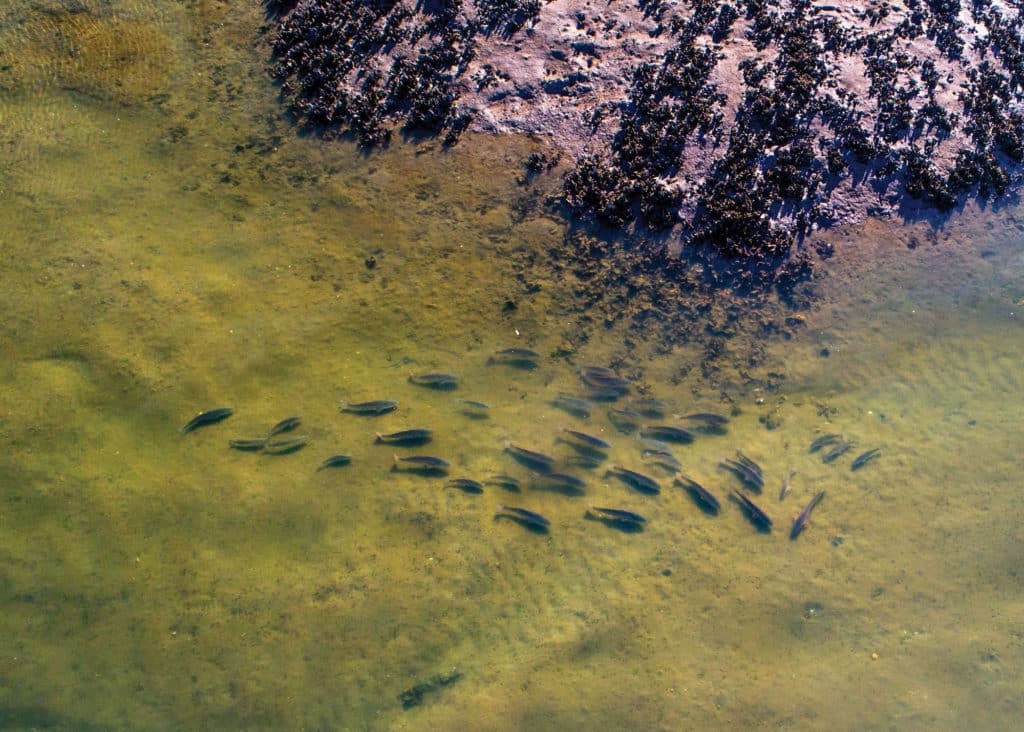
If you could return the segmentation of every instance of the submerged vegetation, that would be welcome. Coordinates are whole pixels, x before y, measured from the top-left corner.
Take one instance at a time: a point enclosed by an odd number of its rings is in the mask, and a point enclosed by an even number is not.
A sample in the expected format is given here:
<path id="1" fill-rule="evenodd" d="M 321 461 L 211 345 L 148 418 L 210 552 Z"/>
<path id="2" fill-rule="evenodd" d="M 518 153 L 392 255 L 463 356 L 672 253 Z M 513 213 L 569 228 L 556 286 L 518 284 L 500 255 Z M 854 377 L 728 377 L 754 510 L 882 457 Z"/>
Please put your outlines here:
<path id="1" fill-rule="evenodd" d="M 802 0 L 691 0 L 683 4 L 642 0 L 602 12 L 590 9 L 560 16 L 536 0 L 343 3 L 303 0 L 273 6 L 283 15 L 274 45 L 277 77 L 297 116 L 324 134 L 349 134 L 367 148 L 387 144 L 393 129 L 438 135 L 450 146 L 469 128 L 496 129 L 502 126 L 480 120 L 509 110 L 568 104 L 575 115 L 552 113 L 522 124 L 505 115 L 505 128 L 549 134 L 577 155 L 565 177 L 562 199 L 572 213 L 663 242 L 706 247 L 730 259 L 757 260 L 775 267 L 791 258 L 793 245 L 819 227 L 877 212 L 917 217 L 954 210 L 971 196 L 984 201 L 1012 193 L 1020 185 L 1024 150 L 1024 44 L 1019 7 L 978 0 L 965 7 L 958 0 L 829 6 Z M 543 37 L 545 79 L 524 77 L 524 45 Z M 631 66 L 620 64 L 617 92 L 599 91 L 614 69 L 601 72 L 602 59 L 620 50 L 628 47 Z M 545 167 L 528 160 L 530 176 Z"/>

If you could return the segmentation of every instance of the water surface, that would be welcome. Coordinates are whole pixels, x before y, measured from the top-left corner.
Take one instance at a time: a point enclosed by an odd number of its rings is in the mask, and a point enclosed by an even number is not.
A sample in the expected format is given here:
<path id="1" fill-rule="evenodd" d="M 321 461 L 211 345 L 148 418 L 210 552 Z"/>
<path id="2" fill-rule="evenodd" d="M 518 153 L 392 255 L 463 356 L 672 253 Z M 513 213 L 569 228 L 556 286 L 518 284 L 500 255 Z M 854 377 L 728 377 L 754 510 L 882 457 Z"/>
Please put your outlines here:
<path id="1" fill-rule="evenodd" d="M 563 237 L 563 224 L 515 180 L 534 141 L 468 139 L 452 153 L 415 140 L 374 155 L 298 133 L 282 113 L 268 76 L 259 7 L 236 3 L 17 3 L 0 12 L 0 170 L 2 346 L 0 432 L 9 447 L 0 465 L 0 719 L 9 728 L 574 729 L 794 728 L 1005 729 L 1022 714 L 1020 427 L 1024 229 L 1017 209 L 975 212 L 939 231 L 881 221 L 831 235 L 839 252 L 810 286 L 816 299 L 781 336 L 765 328 L 751 363 L 743 336 L 724 343 L 722 369 L 702 372 L 700 349 L 612 323 L 581 328 L 571 276 L 557 277 L 540 266 Z M 589 484 L 583 498 L 526 488 L 518 496 L 490 486 L 480 496 L 444 489 L 442 479 L 390 471 L 396 448 L 372 444 L 375 432 L 430 426 L 436 437 L 423 451 L 449 459 L 453 476 L 530 475 L 501 450 L 507 440 L 567 457 L 558 428 L 584 429 L 614 442 L 608 462 L 644 470 L 634 438 L 616 432 L 601 408 L 582 421 L 549 404 L 559 392 L 580 392 L 575 366 L 615 365 L 678 412 L 713 411 L 734 415 L 726 435 L 705 435 L 677 451 L 687 473 L 725 496 L 735 485 L 716 465 L 739 448 L 764 465 L 767 485 L 759 501 L 777 523 L 771 535 L 757 532 L 730 502 L 710 518 L 658 470 L 662 494 L 643 496 L 597 470 L 575 469 Z M 226 446 L 297 413 L 310 445 L 287 457 L 239 453 Z M 650 520 L 640 534 L 585 519 L 587 503 L 637 510 Z M 498 504 L 523 505 L 552 519 L 546 535 L 494 517 Z M 515 345 L 544 354 L 536 371 L 486 364 L 490 352 Z M 858 447 L 830 465 L 806 449 L 825 432 L 841 432 Z M 398 399 L 399 410 L 375 419 L 338 413 L 337 400 Z M 236 408 L 231 419 L 183 437 L 176 430 L 198 411 L 224 404 Z M 457 392 L 436 392 L 408 383 L 408 375 L 451 370 L 462 378 Z M 799 540 L 788 540 L 790 520 L 819 489 L 828 494 Z M 400 693 L 457 671 L 462 677 L 403 710 Z M 490 402 L 484 421 L 460 415 L 454 396 Z M 354 456 L 348 467 L 314 472 L 321 459 L 339 452 Z M 874 446 L 883 456 L 853 473 L 851 457 Z M 780 504 L 778 485 L 795 468 L 791 494 Z"/>

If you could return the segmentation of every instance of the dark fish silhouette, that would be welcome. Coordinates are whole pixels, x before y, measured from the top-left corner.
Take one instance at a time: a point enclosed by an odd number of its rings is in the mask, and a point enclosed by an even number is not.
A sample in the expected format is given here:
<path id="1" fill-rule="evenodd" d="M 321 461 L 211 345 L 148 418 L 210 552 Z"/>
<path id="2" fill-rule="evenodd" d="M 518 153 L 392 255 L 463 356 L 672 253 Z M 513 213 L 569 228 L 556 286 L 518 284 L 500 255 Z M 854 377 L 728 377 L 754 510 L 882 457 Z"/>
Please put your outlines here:
<path id="1" fill-rule="evenodd" d="M 599 518 L 618 523 L 638 525 L 648 522 L 646 518 L 634 512 L 622 509 L 599 507 L 591 505 L 587 508 L 590 512 Z"/>
<path id="2" fill-rule="evenodd" d="M 484 482 L 486 485 L 496 485 L 506 490 L 516 492 L 520 490 L 521 482 L 518 478 L 502 474 L 489 476 Z"/>
<path id="3" fill-rule="evenodd" d="M 574 416 L 580 417 L 585 419 L 589 417 L 593 409 L 593 405 L 584 399 L 560 392 L 551 402 L 552 406 L 556 407 Z"/>
<path id="4" fill-rule="evenodd" d="M 546 473 L 536 473 L 531 485 L 536 488 L 564 493 L 568 495 L 579 495 L 583 493 L 586 486 L 585 481 L 575 476 L 565 473 L 550 472 Z"/>
<path id="5" fill-rule="evenodd" d="M 655 479 L 640 473 L 618 466 L 613 466 L 607 472 L 642 492 L 649 493 L 660 493 L 660 485 Z"/>
<path id="6" fill-rule="evenodd" d="M 277 423 L 268 430 L 267 437 L 268 439 L 276 435 L 296 429 L 301 423 L 301 417 L 295 416 L 297 417 L 290 417 L 282 420 Z"/>
<path id="7" fill-rule="evenodd" d="M 831 444 L 842 441 L 842 435 L 834 433 L 832 434 L 827 434 L 819 437 L 812 442 L 809 448 L 809 452 L 812 453 L 819 451 L 824 447 Z"/>
<path id="8" fill-rule="evenodd" d="M 425 472 L 446 472 L 450 465 L 448 461 L 440 457 L 420 455 L 408 456 L 402 457 L 398 455 L 393 455 L 395 468 L 401 467 L 405 467 L 410 470 Z"/>
<path id="9" fill-rule="evenodd" d="M 640 432 L 642 437 L 668 441 L 686 444 L 694 442 L 695 436 L 693 432 L 684 428 L 667 425 L 642 425 Z"/>
<path id="10" fill-rule="evenodd" d="M 430 388 L 441 390 L 449 390 L 458 387 L 458 378 L 455 374 L 433 372 L 424 374 L 410 374 L 409 381 L 414 384 Z"/>
<path id="11" fill-rule="evenodd" d="M 351 456 L 339 454 L 330 457 L 324 460 L 317 468 L 317 472 L 329 468 L 346 466 L 351 463 Z"/>
<path id="12" fill-rule="evenodd" d="M 721 427 L 729 423 L 728 417 L 713 413 L 691 413 L 693 414 L 683 415 L 676 417 L 679 419 L 701 422 L 707 425 L 717 427 Z"/>
<path id="13" fill-rule="evenodd" d="M 653 398 L 637 398 L 628 403 L 628 408 L 646 417 L 659 418 L 663 418 L 666 414 L 668 410 L 668 406 L 664 401 Z"/>
<path id="14" fill-rule="evenodd" d="M 855 458 L 851 464 L 851 470 L 855 471 L 863 467 L 872 460 L 880 456 L 881 448 L 874 448 L 863 453 Z"/>
<path id="15" fill-rule="evenodd" d="M 769 516 L 758 506 L 754 503 L 745 495 L 733 490 L 732 495 L 739 504 L 741 508 L 747 517 L 755 526 L 764 531 L 769 531 L 773 523 Z"/>
<path id="16" fill-rule="evenodd" d="M 409 429 L 387 434 L 376 433 L 375 443 L 383 443 L 399 445 L 421 445 L 429 442 L 432 438 L 432 430 L 428 429 L 417 428 L 415 429 Z"/>
<path id="17" fill-rule="evenodd" d="M 483 492 L 483 483 L 469 478 L 454 478 L 446 481 L 445 485 L 451 488 L 455 488 L 463 491 L 469 493 L 479 494 Z"/>
<path id="18" fill-rule="evenodd" d="M 541 354 L 526 348 L 509 348 L 500 350 L 490 356 L 487 362 L 488 365 L 497 364 L 503 364 L 523 369 L 532 369 L 537 368 L 538 362 L 541 358 Z"/>
<path id="19" fill-rule="evenodd" d="M 826 463 L 831 463 L 853 448 L 854 443 L 842 440 L 841 441 L 834 443 L 831 449 L 822 457 L 822 461 Z"/>
<path id="20" fill-rule="evenodd" d="M 222 407 L 199 413 L 194 417 L 180 429 L 180 434 L 185 435 L 201 427 L 217 423 L 231 416 L 234 410 L 230 407 Z"/>
<path id="21" fill-rule="evenodd" d="M 265 438 L 259 438 L 257 439 L 234 439 L 229 441 L 229 447 L 235 450 L 253 452 L 263 450 L 267 441 Z"/>
<path id="22" fill-rule="evenodd" d="M 806 526 L 810 519 L 811 513 L 824 497 L 826 492 L 822 491 L 815 495 L 801 513 L 797 517 L 794 521 L 790 536 L 791 539 L 796 539 Z"/>
<path id="23" fill-rule="evenodd" d="M 730 472 L 749 488 L 754 491 L 759 493 L 763 488 L 764 484 L 763 477 L 747 465 L 737 461 L 726 459 L 719 463 L 720 467 Z"/>
<path id="24" fill-rule="evenodd" d="M 538 513 L 523 508 L 503 505 L 499 505 L 497 508 L 496 518 L 502 514 L 511 514 L 511 517 L 529 525 L 544 529 L 550 526 L 550 520 Z"/>
<path id="25" fill-rule="evenodd" d="M 620 432 L 631 433 L 638 429 L 642 423 L 643 417 L 640 413 L 626 409 L 613 409 L 608 410 L 608 417 L 611 422 Z"/>
<path id="26" fill-rule="evenodd" d="M 517 446 L 510 442 L 506 442 L 505 447 L 505 451 L 512 455 L 516 460 L 529 466 L 543 470 L 550 470 L 556 462 L 554 458 L 542 453 Z"/>
<path id="27" fill-rule="evenodd" d="M 678 473 L 675 477 L 676 482 L 682 487 L 689 492 L 696 501 L 712 513 L 717 513 L 720 509 L 720 502 L 718 498 L 707 489 L 695 481 Z"/>
<path id="28" fill-rule="evenodd" d="M 472 416 L 484 416 L 491 408 L 489 404 L 479 401 L 467 399 L 457 398 L 453 400 L 461 409 L 465 413 Z"/>
<path id="29" fill-rule="evenodd" d="M 566 428 L 562 428 L 560 439 L 571 444 L 591 450 L 607 450 L 611 448 L 611 444 L 602 438 L 578 431 Z"/>
<path id="30" fill-rule="evenodd" d="M 290 454 L 297 451 L 305 447 L 308 441 L 306 436 L 298 436 L 300 437 L 278 440 L 268 440 L 264 446 L 263 450 L 265 454 L 280 455 Z"/>

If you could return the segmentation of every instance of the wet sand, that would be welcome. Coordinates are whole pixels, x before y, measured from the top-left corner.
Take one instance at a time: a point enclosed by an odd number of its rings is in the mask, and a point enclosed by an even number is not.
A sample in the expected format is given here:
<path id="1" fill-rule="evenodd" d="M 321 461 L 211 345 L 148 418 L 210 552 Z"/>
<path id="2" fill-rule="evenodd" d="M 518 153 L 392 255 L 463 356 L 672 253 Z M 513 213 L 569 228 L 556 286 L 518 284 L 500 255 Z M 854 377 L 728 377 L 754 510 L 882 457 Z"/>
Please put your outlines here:
<path id="1" fill-rule="evenodd" d="M 756 373 L 778 387 L 760 391 L 703 383 L 697 371 L 672 384 L 690 344 L 658 356 L 622 324 L 593 329 L 568 360 L 561 356 L 572 299 L 553 278 L 527 294 L 515 268 L 530 251 L 559 242 L 562 223 L 539 212 L 521 217 L 516 174 L 530 142 L 478 140 L 455 155 L 407 144 L 373 157 L 292 134 L 246 40 L 261 20 L 250 10 L 171 11 L 156 5 L 127 14 L 165 39 L 172 75 L 136 76 L 139 92 L 92 76 L 90 96 L 66 89 L 73 72 L 22 76 L 0 108 L 5 123 L 0 217 L 9 222 L 1 262 L 0 433 L 9 447 L 0 467 L 0 634 L 9 641 L 0 660 L 0 718 L 13 728 L 496 729 L 826 728 L 1005 729 L 1021 714 L 1020 500 L 1021 299 L 1024 295 L 1019 212 L 987 212 L 911 251 L 899 242 L 920 232 L 873 223 L 834 235 L 841 244 L 795 337 L 767 339 Z M 634 439 L 615 432 L 602 411 L 579 421 L 547 403 L 559 392 L 579 390 L 573 364 L 607 364 L 624 354 L 645 388 L 680 412 L 738 410 L 727 432 L 676 449 L 686 472 L 724 496 L 734 484 L 716 465 L 739 448 L 764 465 L 767 486 L 759 501 L 777 523 L 771 535 L 758 533 L 730 502 L 710 518 L 661 472 L 662 494 L 645 497 L 598 471 L 576 470 L 589 484 L 583 498 L 524 488 L 518 496 L 490 486 L 479 497 L 443 488 L 443 479 L 391 472 L 392 453 L 424 452 L 449 458 L 453 476 L 529 475 L 501 450 L 506 440 L 568 456 L 554 438 L 562 425 L 594 432 L 613 442 L 609 462 L 642 469 Z M 231 452 L 228 439 L 258 436 L 278 419 L 302 414 L 309 446 L 286 457 Z M 633 509 L 650 519 L 643 533 L 625 533 L 583 516 L 588 503 Z M 434 428 L 434 442 L 414 450 L 373 444 L 374 431 Z M 493 517 L 498 504 L 524 505 L 552 519 L 547 535 Z M 831 465 L 806 450 L 822 432 L 842 432 L 859 446 Z M 485 363 L 491 351 L 527 346 L 546 356 L 534 372 Z M 399 399 L 396 413 L 374 418 L 337 413 L 337 401 Z M 455 669 L 463 677 L 404 711 L 398 694 Z M 408 372 L 458 372 L 459 390 L 439 393 L 407 383 Z M 183 437 L 176 430 L 200 409 L 233 405 L 233 417 Z M 804 535 L 789 541 L 790 520 L 819 489 L 828 492 Z M 490 402 L 489 419 L 467 420 L 452 403 L 455 396 Z M 323 457 L 351 453 L 352 466 L 314 472 Z M 879 445 L 882 457 L 851 473 L 851 457 Z M 786 501 L 778 502 L 779 483 L 791 468 L 798 471 Z M 871 263 L 853 254 L 878 248 Z"/>

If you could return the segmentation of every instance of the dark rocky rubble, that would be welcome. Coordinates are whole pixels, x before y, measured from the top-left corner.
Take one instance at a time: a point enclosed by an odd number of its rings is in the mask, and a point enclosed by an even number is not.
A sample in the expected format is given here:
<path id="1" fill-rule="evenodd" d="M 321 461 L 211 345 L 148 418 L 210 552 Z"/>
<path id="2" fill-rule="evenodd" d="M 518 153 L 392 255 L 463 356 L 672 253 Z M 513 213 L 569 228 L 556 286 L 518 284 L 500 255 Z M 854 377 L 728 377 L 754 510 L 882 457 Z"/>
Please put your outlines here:
<path id="1" fill-rule="evenodd" d="M 467 128 L 495 129 L 493 107 L 518 110 L 568 99 L 572 105 L 575 140 L 552 138 L 576 156 L 564 180 L 564 202 L 574 214 L 635 232 L 680 246 L 705 245 L 727 257 L 779 262 L 791 257 L 792 247 L 814 229 L 871 212 L 897 213 L 909 219 L 946 214 L 974 197 L 985 201 L 1014 194 L 1020 186 L 1024 149 L 1024 38 L 1020 2 L 930 0 L 832 5 L 760 0 L 622 3 L 643 22 L 610 12 L 596 15 L 588 4 L 568 14 L 576 40 L 562 44 L 539 33 L 569 24 L 545 23 L 546 14 L 566 11 L 573 3 L 530 0 L 341 3 L 330 0 L 268 1 L 268 9 L 279 15 L 274 51 L 282 91 L 302 121 L 324 135 L 350 135 L 367 147 L 387 144 L 394 130 L 438 135 L 451 146 Z M 536 47 L 547 48 L 548 80 L 527 84 L 514 62 Z M 601 65 L 618 38 L 631 65 L 627 77 L 611 81 Z M 540 134 L 551 117 L 540 116 L 511 127 Z M 599 90 L 618 82 L 618 96 Z M 531 176 L 546 166 L 527 162 Z M 638 28 L 649 45 L 637 43 Z"/>

